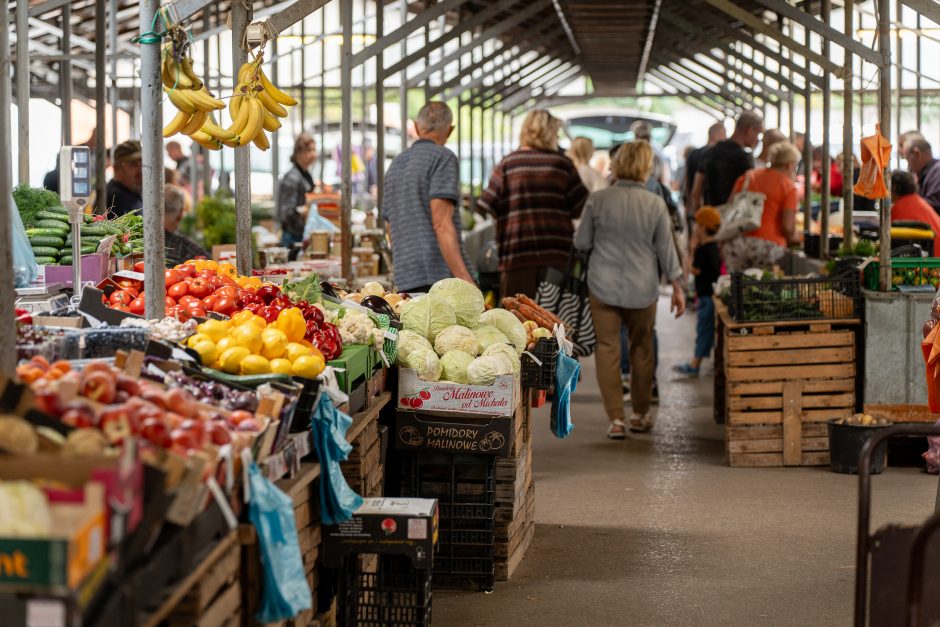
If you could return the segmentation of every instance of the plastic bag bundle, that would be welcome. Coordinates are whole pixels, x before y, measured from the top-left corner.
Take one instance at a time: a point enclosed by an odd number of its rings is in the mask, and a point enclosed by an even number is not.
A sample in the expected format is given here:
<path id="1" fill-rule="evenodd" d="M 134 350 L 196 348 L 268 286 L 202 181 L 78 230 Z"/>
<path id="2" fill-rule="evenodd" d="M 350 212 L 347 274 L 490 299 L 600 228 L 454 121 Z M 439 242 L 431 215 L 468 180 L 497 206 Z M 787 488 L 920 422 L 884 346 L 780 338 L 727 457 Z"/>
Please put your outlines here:
<path id="1" fill-rule="evenodd" d="M 263 586 L 260 609 L 255 617 L 259 623 L 268 623 L 288 619 L 312 607 L 312 595 L 306 578 L 298 541 L 292 499 L 285 494 L 262 475 L 255 463 L 248 464 L 249 486 L 249 518 L 258 533 L 263 571 Z"/>
<path id="2" fill-rule="evenodd" d="M 337 409 L 329 395 L 322 392 L 312 415 L 311 425 L 313 441 L 320 464 L 321 472 L 319 485 L 322 523 L 326 525 L 335 524 L 348 520 L 354 511 L 360 507 L 363 501 L 362 497 L 350 488 L 341 470 L 340 462 L 347 459 L 353 447 L 346 441 L 346 433 L 353 419 Z"/>
<path id="3" fill-rule="evenodd" d="M 23 223 L 12 195 L 10 195 L 12 227 L 12 250 L 14 278 L 14 284 L 16 288 L 26 287 L 38 277 L 39 269 Z"/>
<path id="4" fill-rule="evenodd" d="M 563 351 L 559 349 L 556 366 L 555 379 L 555 393 L 552 403 L 550 421 L 551 430 L 557 438 L 566 438 L 574 428 L 571 418 L 570 405 L 571 395 L 575 392 L 580 370 L 580 364 L 574 359 L 566 355 Z"/>

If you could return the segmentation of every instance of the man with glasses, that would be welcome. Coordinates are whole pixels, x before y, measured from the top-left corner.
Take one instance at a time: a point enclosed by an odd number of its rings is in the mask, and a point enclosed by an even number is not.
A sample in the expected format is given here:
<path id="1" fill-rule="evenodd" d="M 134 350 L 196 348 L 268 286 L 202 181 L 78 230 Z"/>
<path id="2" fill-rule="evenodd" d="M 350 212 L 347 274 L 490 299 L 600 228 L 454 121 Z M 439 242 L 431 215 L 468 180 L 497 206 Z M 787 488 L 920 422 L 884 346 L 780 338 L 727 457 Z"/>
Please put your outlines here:
<path id="1" fill-rule="evenodd" d="M 733 134 L 729 139 L 717 143 L 703 155 L 701 170 L 696 173 L 692 191 L 693 215 L 701 206 L 708 205 L 717 207 L 726 203 L 738 178 L 754 166 L 753 151 L 760 141 L 763 131 L 763 120 L 761 114 L 756 112 L 745 112 L 737 120 Z"/>
<path id="2" fill-rule="evenodd" d="M 444 146 L 454 128 L 452 112 L 444 102 L 432 101 L 424 105 L 415 119 L 418 140 L 393 160 L 386 174 L 382 210 L 383 219 L 387 222 L 391 243 L 395 282 L 399 291 L 426 292 L 432 284 L 443 278 L 454 277 L 473 283 L 462 242 L 458 166 L 456 155 Z"/>

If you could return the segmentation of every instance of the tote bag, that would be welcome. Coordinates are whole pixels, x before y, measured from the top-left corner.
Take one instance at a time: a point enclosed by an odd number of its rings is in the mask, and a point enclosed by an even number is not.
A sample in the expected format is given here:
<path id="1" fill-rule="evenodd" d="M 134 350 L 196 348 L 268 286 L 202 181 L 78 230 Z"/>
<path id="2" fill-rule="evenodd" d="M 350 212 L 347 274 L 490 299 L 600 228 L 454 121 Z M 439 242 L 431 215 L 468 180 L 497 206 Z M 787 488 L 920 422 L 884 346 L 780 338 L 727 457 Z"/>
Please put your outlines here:
<path id="1" fill-rule="evenodd" d="M 572 250 L 567 270 L 563 272 L 550 267 L 538 288 L 535 300 L 541 306 L 554 314 L 563 321 L 568 332 L 568 338 L 574 344 L 572 357 L 587 357 L 593 354 L 597 342 L 593 324 L 588 296 L 587 277 L 589 253 Z"/>
<path id="2" fill-rule="evenodd" d="M 745 177 L 742 191 L 735 195 L 730 202 L 717 208 L 721 216 L 721 225 L 715 239 L 719 241 L 726 241 L 760 228 L 762 221 L 763 210 L 766 199 L 766 195 L 762 193 L 747 191 L 751 178 L 750 171 Z"/>

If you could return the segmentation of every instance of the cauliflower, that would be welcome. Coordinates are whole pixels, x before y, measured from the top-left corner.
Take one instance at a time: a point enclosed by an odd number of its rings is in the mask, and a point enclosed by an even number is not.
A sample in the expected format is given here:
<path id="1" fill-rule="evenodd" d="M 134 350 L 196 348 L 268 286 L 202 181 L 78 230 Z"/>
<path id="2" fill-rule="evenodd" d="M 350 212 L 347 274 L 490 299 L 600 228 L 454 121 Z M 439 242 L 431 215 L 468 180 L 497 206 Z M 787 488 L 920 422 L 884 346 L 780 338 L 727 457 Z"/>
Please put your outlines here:
<path id="1" fill-rule="evenodd" d="M 344 315 L 339 321 L 338 328 L 343 344 L 352 344 L 371 345 L 373 341 L 373 332 L 376 326 L 371 319 L 366 313 L 356 310 L 347 310 Z"/>

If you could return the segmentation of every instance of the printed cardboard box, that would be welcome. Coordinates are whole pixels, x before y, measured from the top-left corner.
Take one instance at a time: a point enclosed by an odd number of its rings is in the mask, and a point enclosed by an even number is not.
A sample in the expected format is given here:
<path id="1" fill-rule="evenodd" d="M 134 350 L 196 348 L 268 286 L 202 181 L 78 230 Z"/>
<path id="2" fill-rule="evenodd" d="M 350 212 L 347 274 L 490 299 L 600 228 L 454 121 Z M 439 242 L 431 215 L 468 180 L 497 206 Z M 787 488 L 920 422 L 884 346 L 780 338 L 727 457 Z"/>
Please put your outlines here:
<path id="1" fill-rule="evenodd" d="M 398 409 L 419 412 L 447 412 L 457 416 L 461 415 L 474 416 L 512 416 L 520 401 L 521 395 L 519 380 L 511 375 L 498 376 L 492 385 L 486 386 L 465 385 L 449 382 L 430 382 L 419 380 L 415 369 L 399 368 Z"/>
<path id="2" fill-rule="evenodd" d="M 467 417 L 457 418 L 446 415 L 438 416 L 399 410 L 396 414 L 395 425 L 395 447 L 400 450 L 424 450 L 451 454 L 490 455 L 506 455 L 510 452 L 513 421 L 513 417 Z"/>

